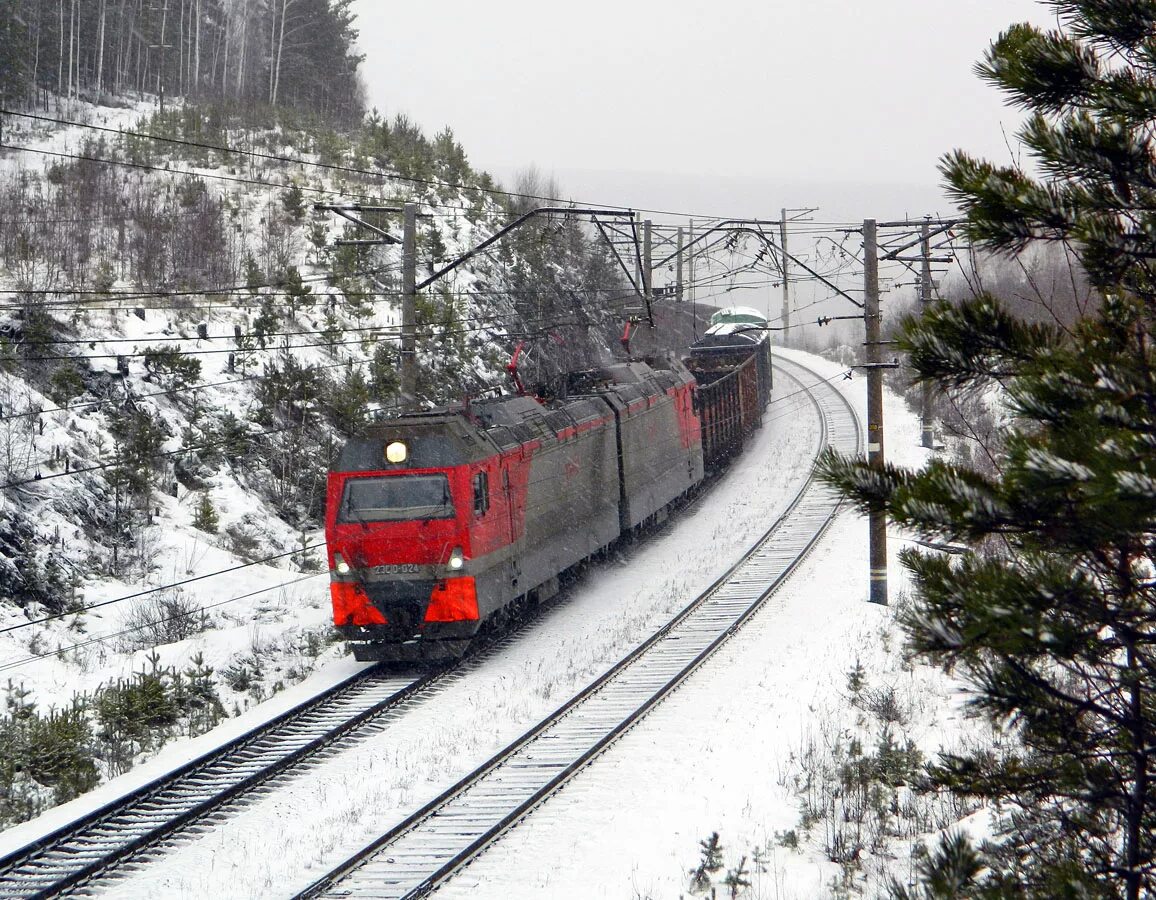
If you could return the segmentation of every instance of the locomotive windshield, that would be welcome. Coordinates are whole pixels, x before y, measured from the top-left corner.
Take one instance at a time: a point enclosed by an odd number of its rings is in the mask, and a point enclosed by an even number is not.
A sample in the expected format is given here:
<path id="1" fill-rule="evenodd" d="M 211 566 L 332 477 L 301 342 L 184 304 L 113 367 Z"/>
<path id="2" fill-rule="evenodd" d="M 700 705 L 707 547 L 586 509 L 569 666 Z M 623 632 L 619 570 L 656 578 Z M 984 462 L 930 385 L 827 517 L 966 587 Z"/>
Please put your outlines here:
<path id="1" fill-rule="evenodd" d="M 337 518 L 338 522 L 398 521 L 420 519 L 453 518 L 455 514 L 447 478 L 444 474 L 424 474 L 351 478 L 346 483 Z"/>

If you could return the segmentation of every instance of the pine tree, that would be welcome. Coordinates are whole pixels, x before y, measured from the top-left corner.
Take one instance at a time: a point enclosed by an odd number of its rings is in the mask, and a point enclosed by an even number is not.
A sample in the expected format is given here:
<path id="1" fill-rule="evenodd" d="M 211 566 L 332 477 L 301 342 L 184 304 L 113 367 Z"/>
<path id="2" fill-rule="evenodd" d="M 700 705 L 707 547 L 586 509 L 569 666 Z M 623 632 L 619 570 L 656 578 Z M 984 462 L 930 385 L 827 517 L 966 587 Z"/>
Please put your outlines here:
<path id="1" fill-rule="evenodd" d="M 890 892 L 893 900 L 961 900 L 966 897 L 984 896 L 977 884 L 977 878 L 983 868 L 982 860 L 967 838 L 961 833 L 943 834 L 936 849 L 919 860 L 917 867 L 921 877 L 921 891 L 909 891 L 894 878 L 891 879 Z"/>
<path id="2" fill-rule="evenodd" d="M 690 871 L 691 881 L 691 890 L 695 892 L 704 893 L 711 888 L 711 875 L 721 870 L 723 866 L 722 854 L 723 850 L 719 836 L 717 832 L 712 832 L 708 838 L 700 841 L 701 858 L 698 865 Z"/>
<path id="3" fill-rule="evenodd" d="M 1011 723 L 1021 742 L 1016 750 L 947 756 L 930 772 L 936 784 L 999 803 L 1009 812 L 996 845 L 983 853 L 988 872 L 972 895 L 1138 897 L 1156 891 L 1156 589 L 1152 578 L 1156 513 L 1156 360 L 1152 339 L 1156 302 L 1156 159 L 1149 125 L 1156 116 L 1156 3 L 1151 0 L 1053 0 L 1059 26 L 1050 32 L 1019 24 L 1001 34 L 976 70 L 1030 114 L 1018 137 L 1035 159 L 1038 178 L 1016 167 L 999 167 L 954 151 L 941 164 L 949 189 L 967 213 L 971 237 L 987 249 L 1015 253 L 1036 242 L 1059 242 L 1076 254 L 1103 301 L 1073 328 L 1025 323 L 988 295 L 904 321 L 902 342 L 920 379 L 954 392 L 999 382 L 1013 419 L 998 473 L 989 476 L 938 460 L 916 473 L 829 456 L 820 464 L 828 481 L 849 492 L 862 509 L 885 510 L 892 521 L 927 536 L 966 543 L 971 551 L 953 560 L 925 550 L 905 550 L 903 561 L 913 574 L 917 596 L 903 623 L 917 655 L 966 674 L 976 687 L 976 709 L 997 724 Z"/>
<path id="4" fill-rule="evenodd" d="M 750 871 L 746 868 L 747 858 L 744 854 L 735 869 L 729 869 L 722 883 L 727 887 L 731 900 L 736 900 L 745 889 L 750 887 L 752 883 L 749 879 Z"/>
<path id="5" fill-rule="evenodd" d="M 331 424 L 342 433 L 348 435 L 356 435 L 369 419 L 369 405 L 372 398 L 368 380 L 361 370 L 350 365 L 346 370 L 342 380 L 332 382 L 327 386 L 323 402 L 323 409 Z"/>
<path id="6" fill-rule="evenodd" d="M 285 296 L 290 309 L 291 315 L 296 315 L 300 307 L 312 306 L 314 298 L 312 296 L 312 286 L 304 284 L 297 266 L 291 265 L 286 272 L 285 281 Z"/>
<path id="7" fill-rule="evenodd" d="M 199 498 L 193 517 L 193 527 L 208 533 L 215 534 L 219 526 L 219 517 L 214 507 L 208 491 L 202 491 Z"/>

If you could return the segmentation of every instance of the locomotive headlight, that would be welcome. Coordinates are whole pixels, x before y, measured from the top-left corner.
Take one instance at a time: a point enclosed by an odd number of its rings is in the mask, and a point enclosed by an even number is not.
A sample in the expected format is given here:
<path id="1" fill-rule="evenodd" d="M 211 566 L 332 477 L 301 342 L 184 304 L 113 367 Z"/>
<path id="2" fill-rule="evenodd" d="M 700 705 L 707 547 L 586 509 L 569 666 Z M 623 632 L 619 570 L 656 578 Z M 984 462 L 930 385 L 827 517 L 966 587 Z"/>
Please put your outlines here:
<path id="1" fill-rule="evenodd" d="M 448 563 L 449 569 L 455 571 L 461 570 L 464 566 L 465 559 L 461 547 L 455 547 L 451 554 Z"/>
<path id="2" fill-rule="evenodd" d="M 384 453 L 387 462 L 396 464 L 404 462 L 406 460 L 408 453 L 406 444 L 401 441 L 393 441 L 386 445 Z"/>
<path id="3" fill-rule="evenodd" d="M 335 563 L 335 569 L 339 574 L 344 575 L 348 574 L 351 570 L 350 565 L 345 560 L 340 553 L 334 553 Z"/>

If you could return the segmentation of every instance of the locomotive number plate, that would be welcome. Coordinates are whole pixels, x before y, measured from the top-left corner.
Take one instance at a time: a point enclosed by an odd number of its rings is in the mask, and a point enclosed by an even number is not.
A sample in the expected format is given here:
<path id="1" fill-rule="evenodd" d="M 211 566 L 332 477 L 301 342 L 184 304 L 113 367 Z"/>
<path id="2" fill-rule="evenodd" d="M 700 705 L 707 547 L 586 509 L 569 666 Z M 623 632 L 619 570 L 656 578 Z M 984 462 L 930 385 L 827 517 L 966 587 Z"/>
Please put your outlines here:
<path id="1" fill-rule="evenodd" d="M 373 569 L 374 573 L 380 575 L 409 574 L 417 574 L 420 567 L 416 564 L 389 564 L 377 566 Z"/>

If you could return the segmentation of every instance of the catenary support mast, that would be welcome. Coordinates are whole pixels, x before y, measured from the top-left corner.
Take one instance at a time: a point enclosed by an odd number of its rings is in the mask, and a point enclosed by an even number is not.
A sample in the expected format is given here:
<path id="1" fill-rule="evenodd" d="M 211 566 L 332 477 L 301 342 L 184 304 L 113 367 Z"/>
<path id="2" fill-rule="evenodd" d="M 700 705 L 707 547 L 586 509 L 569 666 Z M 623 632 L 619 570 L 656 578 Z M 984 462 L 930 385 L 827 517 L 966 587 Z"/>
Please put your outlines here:
<path id="1" fill-rule="evenodd" d="M 884 464 L 883 421 L 883 368 L 880 356 L 881 326 L 878 269 L 877 223 L 875 219 L 865 219 L 863 225 L 865 288 L 864 312 L 866 337 L 865 349 L 868 393 L 867 401 L 868 461 L 872 467 L 882 468 Z M 886 519 L 883 511 L 872 511 L 869 515 L 869 600 L 874 603 L 887 605 L 887 564 Z"/>
<path id="2" fill-rule="evenodd" d="M 921 227 L 921 262 L 920 291 L 921 309 L 925 312 L 932 298 L 931 254 L 930 239 L 930 222 L 925 220 Z M 931 383 L 925 380 L 921 388 L 921 443 L 924 448 L 932 448 L 934 443 L 931 424 Z"/>
<path id="3" fill-rule="evenodd" d="M 416 327 L 416 236 L 417 204 L 406 203 L 403 210 L 402 285 L 401 367 L 400 375 L 401 401 L 404 408 L 412 409 L 416 402 L 417 390 Z"/>

